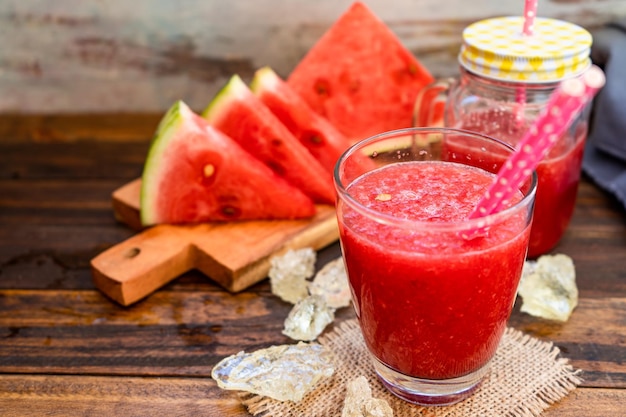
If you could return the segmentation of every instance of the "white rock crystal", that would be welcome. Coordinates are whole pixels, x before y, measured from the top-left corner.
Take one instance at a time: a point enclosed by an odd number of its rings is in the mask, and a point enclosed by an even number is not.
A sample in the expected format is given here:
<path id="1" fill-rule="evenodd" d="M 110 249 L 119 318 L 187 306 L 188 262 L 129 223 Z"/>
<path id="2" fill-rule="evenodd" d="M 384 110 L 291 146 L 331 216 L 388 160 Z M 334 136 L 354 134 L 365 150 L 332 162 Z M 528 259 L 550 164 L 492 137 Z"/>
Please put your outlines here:
<path id="1" fill-rule="evenodd" d="M 334 369 L 332 354 L 321 345 L 313 343 L 309 344 L 301 342 L 295 345 L 284 345 L 274 346 L 251 353 L 240 352 L 222 360 L 213 369 L 211 375 L 221 389 L 244 391 L 272 398 L 281 401 L 289 401 L 298 402 L 315 387 L 318 382 L 333 375 Z"/>
<path id="2" fill-rule="evenodd" d="M 546 255 L 539 257 L 537 261 L 526 261 L 518 291 L 523 300 L 521 311 L 537 317 L 566 322 L 578 303 L 578 291 L 575 280 L 575 268 L 572 260 L 568 255 L 559 254 L 555 255 Z"/>
<path id="3" fill-rule="evenodd" d="M 313 280 L 309 285 L 309 294 L 322 296 L 328 305 L 336 309 L 349 306 L 351 299 L 350 289 L 344 263 L 342 256 L 323 266 L 315 276 Z"/>
<path id="4" fill-rule="evenodd" d="M 270 261 L 270 269 L 268 273 L 272 293 L 280 298 L 284 301 L 294 304 L 308 296 L 308 283 L 307 279 L 313 276 L 315 271 L 316 253 L 311 247 L 297 250 L 289 250 L 284 255 L 273 257 Z"/>
<path id="5" fill-rule="evenodd" d="M 326 326 L 334 321 L 334 308 L 328 306 L 323 298 L 317 295 L 312 295 L 301 300 L 293 307 L 284 323 L 284 327 L 283 334 L 295 340 L 308 341 L 314 340 L 322 333 Z"/>
<path id="6" fill-rule="evenodd" d="M 378 399 L 372 398 L 372 392 L 367 380 L 364 376 L 360 376 L 347 384 L 347 391 L 341 417 L 393 417 L 393 411 L 385 399 Z"/>

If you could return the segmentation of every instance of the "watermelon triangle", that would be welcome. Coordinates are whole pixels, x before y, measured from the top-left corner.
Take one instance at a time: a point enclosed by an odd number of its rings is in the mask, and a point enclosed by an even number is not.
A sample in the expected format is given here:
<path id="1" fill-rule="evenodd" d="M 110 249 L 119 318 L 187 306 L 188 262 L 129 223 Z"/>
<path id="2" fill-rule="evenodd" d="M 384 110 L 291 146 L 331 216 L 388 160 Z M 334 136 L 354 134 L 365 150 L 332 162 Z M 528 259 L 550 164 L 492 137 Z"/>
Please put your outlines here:
<path id="1" fill-rule="evenodd" d="M 239 143 L 242 147 L 269 166 L 272 170 L 300 189 L 317 203 L 334 204 L 335 193 L 331 174 L 325 170 L 313 156 L 252 92 L 239 76 L 234 75 L 223 89 L 215 97 L 203 113 L 209 124 L 223 132 Z"/>
<path id="2" fill-rule="evenodd" d="M 315 208 L 310 198 L 276 174 L 263 163 L 252 156 L 228 136 L 208 125 L 206 121 L 196 114 L 183 101 L 178 101 L 170 108 L 161 121 L 150 147 L 143 171 L 140 208 L 141 221 L 145 225 L 164 223 L 196 223 L 200 222 L 263 219 L 294 219 L 314 216 Z"/>
<path id="3" fill-rule="evenodd" d="M 288 77 L 287 82 L 314 110 L 324 116 L 351 141 L 359 140 L 382 132 L 411 126 L 413 109 L 416 96 L 420 89 L 434 80 L 431 74 L 402 44 L 394 33 L 362 3 L 356 2 L 339 18 L 308 52 Z"/>
<path id="4" fill-rule="evenodd" d="M 325 118 L 312 110 L 306 102 L 281 78 L 270 67 L 265 67 L 256 71 L 250 87 L 253 92 L 309 151 L 331 175 L 340 156 L 350 145 L 346 137 L 341 133 Z"/>

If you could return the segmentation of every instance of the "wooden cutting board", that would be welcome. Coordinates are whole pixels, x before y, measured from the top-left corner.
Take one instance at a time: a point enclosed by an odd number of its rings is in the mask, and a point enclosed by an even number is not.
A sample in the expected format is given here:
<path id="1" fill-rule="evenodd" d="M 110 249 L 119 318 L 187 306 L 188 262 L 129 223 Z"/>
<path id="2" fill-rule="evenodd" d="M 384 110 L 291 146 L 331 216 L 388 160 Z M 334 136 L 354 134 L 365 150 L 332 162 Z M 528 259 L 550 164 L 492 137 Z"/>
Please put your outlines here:
<path id="1" fill-rule="evenodd" d="M 185 272 L 194 269 L 199 270 L 231 292 L 241 291 L 267 277 L 271 258 L 288 250 L 309 247 L 320 249 L 339 239 L 334 207 L 326 205 L 318 205 L 315 217 L 306 220 L 256 221 L 218 223 L 206 223 L 195 225 L 158 225 L 142 230 L 139 214 L 139 200 L 141 180 L 137 179 L 114 191 L 112 198 L 114 214 L 118 220 L 139 231 L 136 235 L 114 246 L 92 259 L 91 264 L 95 285 L 110 298 L 123 305 L 129 305 L 147 296 Z"/>

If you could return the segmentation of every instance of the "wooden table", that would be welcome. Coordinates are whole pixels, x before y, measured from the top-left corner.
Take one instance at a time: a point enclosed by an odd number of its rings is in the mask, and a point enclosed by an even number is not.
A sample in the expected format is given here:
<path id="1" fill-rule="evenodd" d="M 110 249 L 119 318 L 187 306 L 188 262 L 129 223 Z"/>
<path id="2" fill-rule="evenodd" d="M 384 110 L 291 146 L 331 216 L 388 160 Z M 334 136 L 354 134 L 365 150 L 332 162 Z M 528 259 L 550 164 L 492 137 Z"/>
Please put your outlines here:
<path id="1" fill-rule="evenodd" d="M 220 359 L 235 352 L 291 342 L 281 332 L 283 321 L 291 307 L 271 294 L 267 280 L 239 294 L 229 294 L 200 273 L 189 272 L 137 304 L 124 308 L 105 297 L 93 285 L 88 261 L 107 248 L 131 236 L 135 232 L 114 220 L 110 204 L 111 191 L 140 175 L 150 137 L 160 115 L 138 117 L 86 116 L 46 117 L 7 116 L 0 118 L 0 416 L 243 416 L 248 415 L 234 393 L 218 389 L 209 372 Z M 553 341 L 574 366 L 583 370 L 583 385 L 545 412 L 545 416 L 626 416 L 626 215 L 615 201 L 585 179 L 580 187 L 574 219 L 556 252 L 569 254 L 576 263 L 580 302 L 569 322 L 562 324 L 543 320 L 520 313 L 518 302 L 509 324 L 541 340 Z M 340 255 L 337 243 L 319 252 L 320 265 Z M 355 316 L 351 309 L 340 310 L 337 321 Z"/>

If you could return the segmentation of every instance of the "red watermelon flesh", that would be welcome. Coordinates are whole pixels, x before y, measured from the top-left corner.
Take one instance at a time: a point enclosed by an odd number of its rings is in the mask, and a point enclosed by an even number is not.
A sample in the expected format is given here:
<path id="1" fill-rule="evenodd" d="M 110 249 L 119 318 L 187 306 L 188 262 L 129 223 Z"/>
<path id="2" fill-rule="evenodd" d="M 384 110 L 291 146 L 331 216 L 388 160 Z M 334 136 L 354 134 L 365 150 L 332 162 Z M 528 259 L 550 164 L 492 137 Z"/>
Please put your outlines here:
<path id="1" fill-rule="evenodd" d="M 223 89 L 215 97 L 203 113 L 209 124 L 220 130 L 235 140 L 246 150 L 269 166 L 272 170 L 300 189 L 317 203 L 334 204 L 335 194 L 331 176 L 311 154 L 252 92 L 239 76 L 234 75 Z"/>
<path id="2" fill-rule="evenodd" d="M 287 79 L 288 84 L 316 111 L 324 116 L 350 140 L 355 141 L 389 130 L 410 127 L 415 98 L 420 89 L 434 80 L 431 74 L 402 44 L 394 33 L 362 3 L 356 2 L 346 11 L 306 54 Z"/>
<path id="3" fill-rule="evenodd" d="M 310 152 L 331 175 L 336 163 L 343 152 L 348 148 L 350 144 L 346 137 L 342 134 L 327 120 L 319 114 L 313 111 L 303 99 L 290 88 L 286 82 L 282 79 L 269 66 L 257 70 L 251 84 L 251 90 Z"/>
<path id="4" fill-rule="evenodd" d="M 312 217 L 315 212 L 314 204 L 309 197 L 277 175 L 263 163 L 252 156 L 226 135 L 207 124 L 205 120 L 195 113 L 182 101 L 178 101 L 168 111 L 161 121 L 149 150 L 143 172 L 140 207 L 141 220 L 144 225 L 164 223 L 196 223 L 200 222 L 263 219 L 293 219 Z"/>

